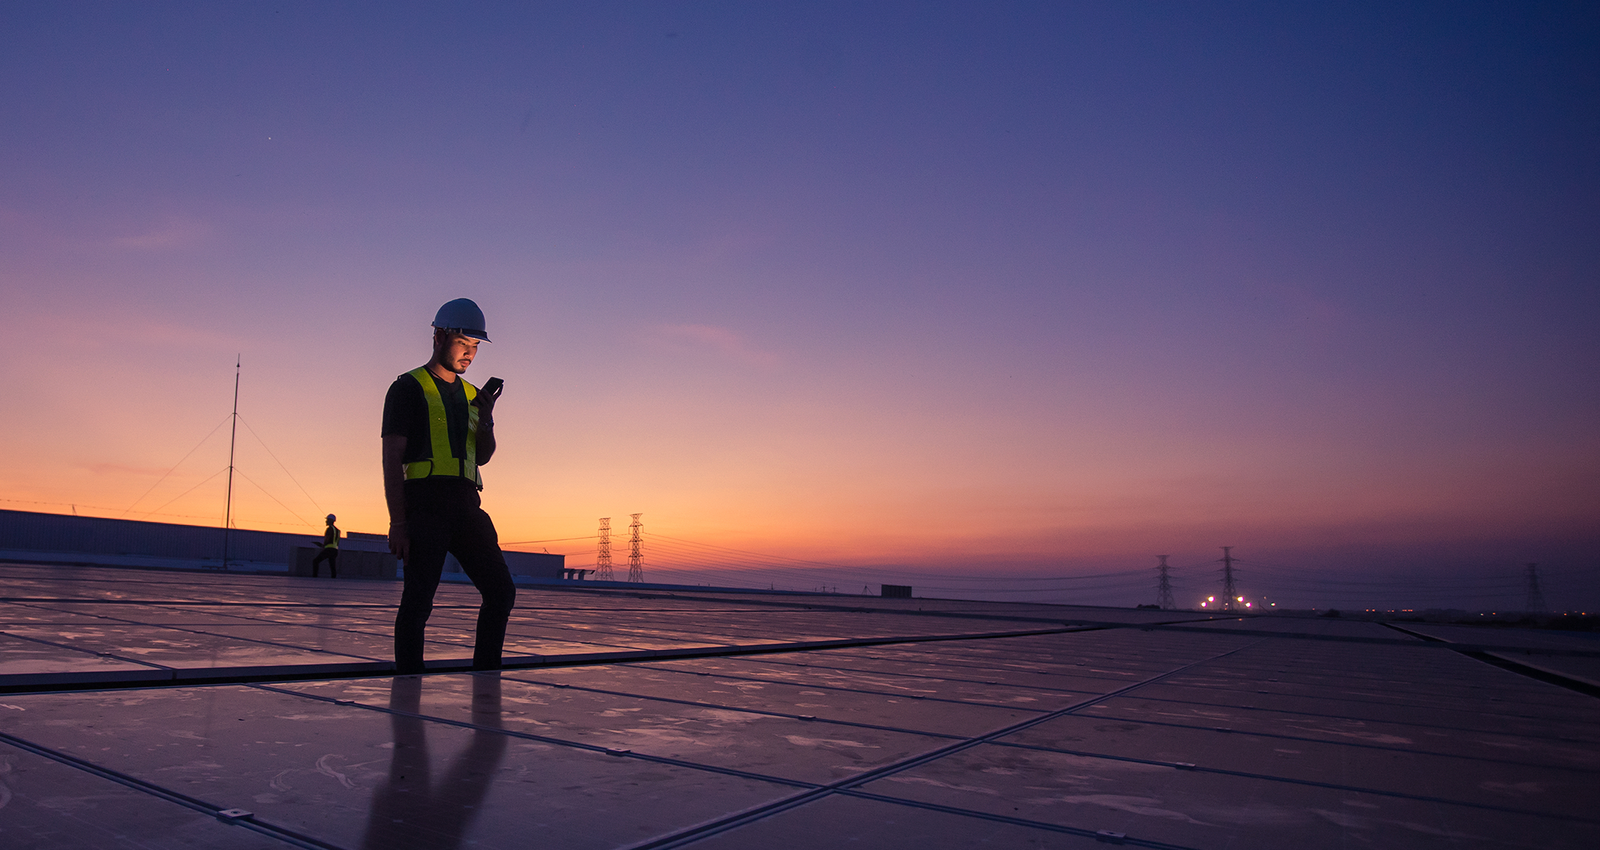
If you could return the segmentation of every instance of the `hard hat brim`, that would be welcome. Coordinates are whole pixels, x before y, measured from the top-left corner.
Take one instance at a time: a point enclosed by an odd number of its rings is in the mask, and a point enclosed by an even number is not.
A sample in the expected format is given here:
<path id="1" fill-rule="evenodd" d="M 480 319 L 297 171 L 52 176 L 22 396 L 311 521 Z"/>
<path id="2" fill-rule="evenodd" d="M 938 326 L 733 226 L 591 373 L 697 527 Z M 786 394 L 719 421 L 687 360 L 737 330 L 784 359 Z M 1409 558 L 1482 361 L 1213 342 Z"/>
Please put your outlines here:
<path id="1" fill-rule="evenodd" d="M 485 331 L 472 329 L 445 327 L 434 325 L 435 328 L 451 334 L 456 334 L 479 340 L 483 342 L 492 342 Z"/>

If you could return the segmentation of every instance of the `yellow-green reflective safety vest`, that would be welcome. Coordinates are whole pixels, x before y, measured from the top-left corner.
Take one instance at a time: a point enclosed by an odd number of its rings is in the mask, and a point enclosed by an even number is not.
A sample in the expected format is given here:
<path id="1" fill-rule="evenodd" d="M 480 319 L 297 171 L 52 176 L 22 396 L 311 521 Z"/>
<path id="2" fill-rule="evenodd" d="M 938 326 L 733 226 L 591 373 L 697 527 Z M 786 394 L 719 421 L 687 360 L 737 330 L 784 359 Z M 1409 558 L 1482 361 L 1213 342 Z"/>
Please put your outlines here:
<path id="1" fill-rule="evenodd" d="M 323 546 L 324 548 L 335 549 L 339 549 L 339 543 L 340 531 L 334 526 L 328 526 L 325 532 Z"/>
<path id="2" fill-rule="evenodd" d="M 407 374 L 417 381 L 421 388 L 427 405 L 431 450 L 431 458 L 405 464 L 405 480 L 444 476 L 464 478 L 473 482 L 481 491 L 483 484 L 476 462 L 476 436 L 480 409 L 472 403 L 477 393 L 476 387 L 459 377 L 467 402 L 468 418 L 464 458 L 456 458 L 452 453 L 445 407 L 437 386 L 426 367 L 418 367 Z"/>

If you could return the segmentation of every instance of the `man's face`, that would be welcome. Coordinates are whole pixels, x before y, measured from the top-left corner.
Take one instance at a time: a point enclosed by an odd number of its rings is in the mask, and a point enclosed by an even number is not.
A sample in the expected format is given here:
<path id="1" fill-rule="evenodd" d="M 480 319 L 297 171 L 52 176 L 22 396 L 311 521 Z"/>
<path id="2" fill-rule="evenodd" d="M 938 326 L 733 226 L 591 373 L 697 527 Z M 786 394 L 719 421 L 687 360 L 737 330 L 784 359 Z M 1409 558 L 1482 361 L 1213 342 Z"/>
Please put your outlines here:
<path id="1" fill-rule="evenodd" d="M 457 374 L 463 374 L 476 356 L 480 340 L 457 334 L 449 334 L 439 341 L 439 363 L 445 368 Z"/>

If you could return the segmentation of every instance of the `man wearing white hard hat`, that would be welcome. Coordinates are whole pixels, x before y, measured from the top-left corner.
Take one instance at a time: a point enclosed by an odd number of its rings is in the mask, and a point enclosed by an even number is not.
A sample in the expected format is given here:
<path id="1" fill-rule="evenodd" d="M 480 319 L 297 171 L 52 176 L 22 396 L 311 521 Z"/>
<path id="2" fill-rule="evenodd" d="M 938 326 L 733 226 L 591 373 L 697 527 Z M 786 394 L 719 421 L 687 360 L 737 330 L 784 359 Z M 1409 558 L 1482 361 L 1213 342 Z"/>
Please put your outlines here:
<path id="1" fill-rule="evenodd" d="M 384 486 L 390 517 L 389 548 L 404 564 L 404 589 L 395 625 L 395 654 L 398 674 L 423 673 L 424 634 L 447 553 L 454 555 L 482 596 L 473 659 L 474 670 L 499 670 L 506 627 L 516 592 L 491 518 L 482 510 L 479 495 L 484 483 L 478 467 L 488 463 L 496 448 L 493 411 L 501 386 L 498 378 L 491 378 L 481 390 L 461 377 L 476 356 L 480 342 L 489 342 L 483 313 L 475 302 L 461 297 L 441 306 L 433 323 L 433 353 L 427 364 L 399 376 L 387 391 L 382 428 Z"/>

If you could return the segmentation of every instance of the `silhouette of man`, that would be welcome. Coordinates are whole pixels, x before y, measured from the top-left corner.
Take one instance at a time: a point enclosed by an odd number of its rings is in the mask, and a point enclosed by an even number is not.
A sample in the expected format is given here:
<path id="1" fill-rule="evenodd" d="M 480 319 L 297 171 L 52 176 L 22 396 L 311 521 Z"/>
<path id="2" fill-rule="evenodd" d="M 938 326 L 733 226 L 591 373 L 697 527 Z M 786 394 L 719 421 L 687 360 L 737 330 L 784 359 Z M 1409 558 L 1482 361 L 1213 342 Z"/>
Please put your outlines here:
<path id="1" fill-rule="evenodd" d="M 454 554 L 482 597 L 477 624 L 473 669 L 499 670 L 507 624 L 516 593 L 492 520 L 480 505 L 482 481 L 478 468 L 490 460 L 496 448 L 493 414 L 500 382 L 492 377 L 481 392 L 462 376 L 487 338 L 482 310 L 470 299 L 456 299 L 443 305 L 433 321 L 433 353 L 428 363 L 396 378 L 385 398 L 382 431 L 382 461 L 385 493 L 390 514 L 389 547 L 404 563 L 404 586 L 394 632 L 396 668 L 402 675 L 424 671 L 424 634 L 447 554 Z"/>
<path id="2" fill-rule="evenodd" d="M 326 518 L 327 527 L 321 545 L 321 549 L 314 558 L 311 566 L 314 578 L 318 576 L 319 566 L 325 559 L 329 563 L 330 578 L 337 579 L 337 562 L 339 551 L 340 530 L 335 526 L 336 516 L 330 513 Z"/>

